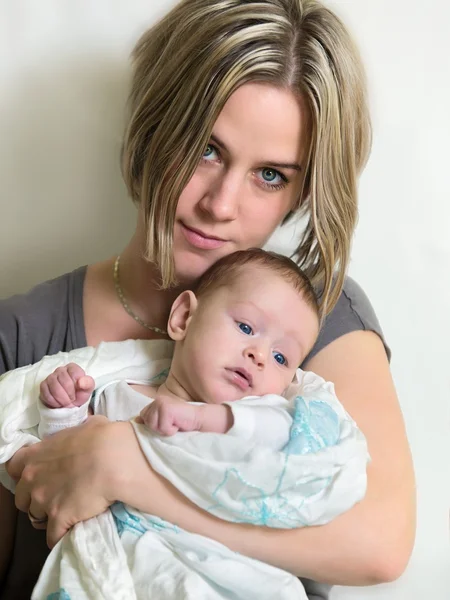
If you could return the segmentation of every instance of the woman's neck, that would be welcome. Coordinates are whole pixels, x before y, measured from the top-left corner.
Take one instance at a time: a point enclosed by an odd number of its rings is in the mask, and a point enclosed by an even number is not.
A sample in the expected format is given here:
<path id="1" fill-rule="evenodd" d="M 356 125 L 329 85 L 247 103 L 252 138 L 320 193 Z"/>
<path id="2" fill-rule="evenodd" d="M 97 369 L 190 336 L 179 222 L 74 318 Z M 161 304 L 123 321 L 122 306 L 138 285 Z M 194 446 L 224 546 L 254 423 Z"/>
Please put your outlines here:
<path id="1" fill-rule="evenodd" d="M 167 323 L 172 303 L 177 296 L 182 291 L 179 287 L 166 290 L 160 290 L 160 274 L 155 264 L 149 262 L 144 259 L 144 243 L 141 236 L 137 231 L 120 255 L 119 274 L 120 286 L 131 310 L 138 315 L 142 320 L 150 325 L 166 330 Z"/>

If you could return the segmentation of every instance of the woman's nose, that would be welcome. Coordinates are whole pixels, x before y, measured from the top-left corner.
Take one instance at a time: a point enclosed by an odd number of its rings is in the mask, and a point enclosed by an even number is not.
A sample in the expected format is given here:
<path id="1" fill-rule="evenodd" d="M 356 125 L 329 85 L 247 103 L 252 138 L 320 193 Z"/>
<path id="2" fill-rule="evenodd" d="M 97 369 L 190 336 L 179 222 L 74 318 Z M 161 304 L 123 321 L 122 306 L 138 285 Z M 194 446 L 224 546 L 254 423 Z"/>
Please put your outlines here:
<path id="1" fill-rule="evenodd" d="M 205 192 L 199 203 L 200 209 L 207 213 L 216 221 L 232 221 L 237 218 L 242 194 L 239 178 L 236 175 L 226 174 L 218 177 Z"/>
<path id="2" fill-rule="evenodd" d="M 253 345 L 246 348 L 243 354 L 248 358 L 259 368 L 264 368 L 266 361 L 266 354 L 263 349 L 255 345 Z"/>

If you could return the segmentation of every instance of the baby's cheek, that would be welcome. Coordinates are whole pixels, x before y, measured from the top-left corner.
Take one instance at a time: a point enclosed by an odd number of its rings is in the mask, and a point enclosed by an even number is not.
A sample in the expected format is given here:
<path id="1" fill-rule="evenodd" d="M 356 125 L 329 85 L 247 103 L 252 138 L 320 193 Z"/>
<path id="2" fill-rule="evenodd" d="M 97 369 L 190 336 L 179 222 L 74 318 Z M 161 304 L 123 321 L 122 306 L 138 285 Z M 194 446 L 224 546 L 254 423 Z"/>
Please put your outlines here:
<path id="1" fill-rule="evenodd" d="M 210 404 L 221 404 L 225 402 L 231 402 L 243 397 L 234 387 L 224 383 L 218 385 L 214 385 L 213 388 L 208 396 L 212 400 L 208 400 Z"/>

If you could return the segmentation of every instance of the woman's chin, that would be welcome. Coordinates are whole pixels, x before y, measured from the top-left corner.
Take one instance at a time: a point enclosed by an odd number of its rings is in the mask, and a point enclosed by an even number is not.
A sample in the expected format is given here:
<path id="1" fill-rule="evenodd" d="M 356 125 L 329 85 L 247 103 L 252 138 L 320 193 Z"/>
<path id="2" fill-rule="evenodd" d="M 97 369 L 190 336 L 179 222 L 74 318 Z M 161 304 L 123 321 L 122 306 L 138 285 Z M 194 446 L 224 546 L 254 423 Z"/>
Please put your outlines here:
<path id="1" fill-rule="evenodd" d="M 175 264 L 176 276 L 179 283 L 184 286 L 188 286 L 196 282 L 211 265 L 218 260 L 219 256 L 211 254 L 212 255 L 200 256 L 189 253 L 183 253 L 183 256 L 175 256 Z"/>

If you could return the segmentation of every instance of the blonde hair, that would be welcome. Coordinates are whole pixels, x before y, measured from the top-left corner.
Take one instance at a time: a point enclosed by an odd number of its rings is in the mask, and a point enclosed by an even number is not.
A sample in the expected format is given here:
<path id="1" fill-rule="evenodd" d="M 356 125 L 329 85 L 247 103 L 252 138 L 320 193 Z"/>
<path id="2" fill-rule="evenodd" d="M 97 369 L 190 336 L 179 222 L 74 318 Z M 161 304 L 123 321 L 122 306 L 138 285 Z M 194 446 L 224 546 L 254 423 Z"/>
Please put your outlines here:
<path id="1" fill-rule="evenodd" d="M 245 268 L 249 266 L 268 270 L 277 274 L 289 284 L 301 295 L 306 303 L 319 318 L 320 314 L 317 296 L 309 279 L 296 263 L 286 256 L 270 251 L 266 251 L 259 248 L 249 248 L 251 249 L 236 251 L 222 257 L 210 266 L 197 282 L 194 291 L 197 297 L 200 298 L 212 293 L 223 286 L 230 286 L 242 273 Z"/>
<path id="2" fill-rule="evenodd" d="M 176 283 L 172 251 L 174 219 L 179 197 L 195 170 L 209 140 L 214 123 L 227 100 L 238 87 L 249 82 L 265 83 L 290 90 L 304 98 L 308 106 L 311 135 L 304 185 L 294 209 L 309 217 L 298 248 L 293 256 L 315 286 L 321 289 L 321 309 L 323 316 L 332 309 L 341 292 L 349 257 L 351 240 L 357 218 L 357 178 L 365 163 L 369 152 L 371 132 L 366 98 L 364 73 L 358 53 L 345 27 L 337 16 L 317 0 L 183 0 L 141 38 L 133 52 L 134 76 L 129 100 L 130 120 L 125 135 L 122 153 L 122 170 L 129 192 L 136 203 L 142 205 L 147 235 L 147 258 L 160 267 L 163 288 Z"/>

